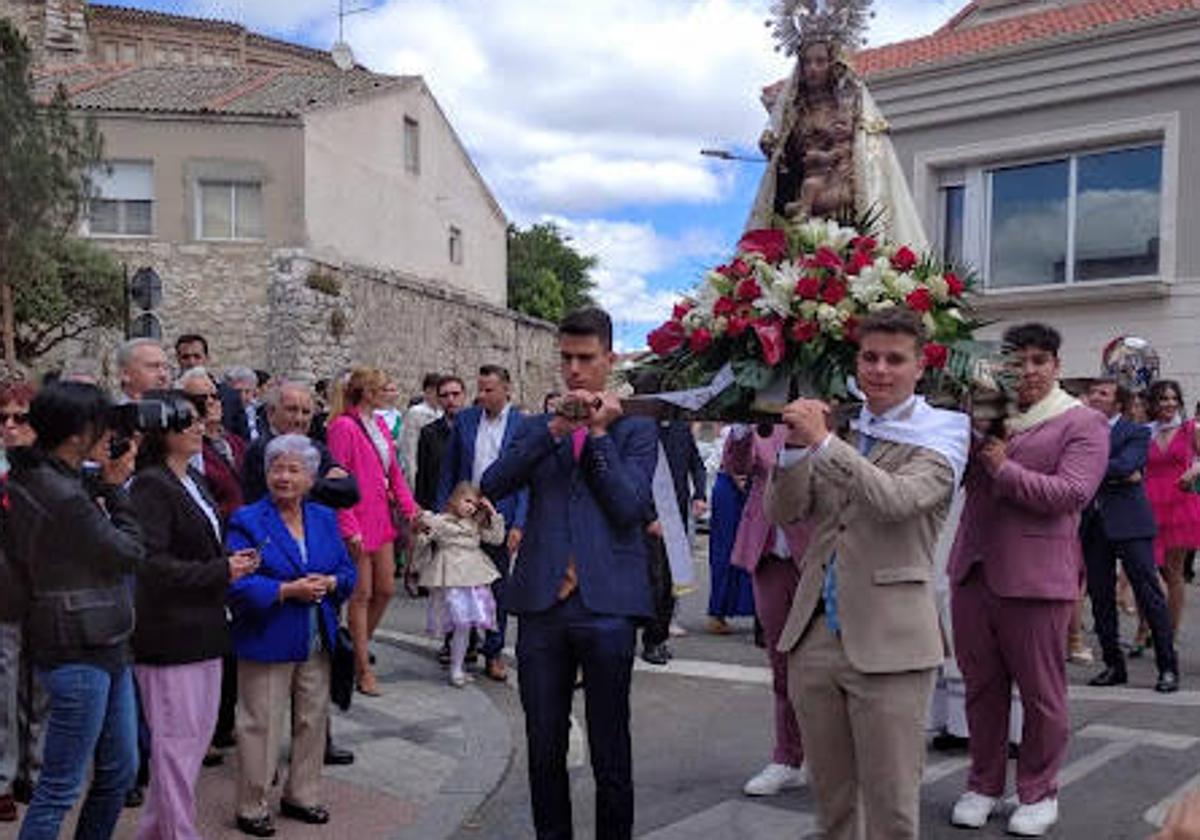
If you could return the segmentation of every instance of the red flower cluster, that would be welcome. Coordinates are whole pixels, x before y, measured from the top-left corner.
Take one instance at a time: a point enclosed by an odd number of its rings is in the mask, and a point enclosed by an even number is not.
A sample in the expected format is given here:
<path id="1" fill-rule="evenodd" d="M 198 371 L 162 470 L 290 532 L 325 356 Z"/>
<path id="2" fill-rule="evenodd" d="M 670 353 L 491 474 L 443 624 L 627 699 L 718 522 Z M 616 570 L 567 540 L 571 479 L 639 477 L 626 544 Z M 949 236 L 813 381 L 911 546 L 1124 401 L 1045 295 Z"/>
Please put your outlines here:
<path id="1" fill-rule="evenodd" d="M 761 255 L 763 259 L 770 263 L 777 263 L 788 255 L 788 245 L 784 231 L 776 229 L 760 229 L 747 232 L 739 242 L 737 248 L 740 253 L 756 253 Z"/>
<path id="2" fill-rule="evenodd" d="M 929 342 L 924 345 L 923 356 L 925 367 L 936 369 L 941 369 L 945 367 L 948 361 L 949 351 L 948 347 L 942 344 L 933 342 Z"/>
<path id="3" fill-rule="evenodd" d="M 648 343 L 652 351 L 659 356 L 667 356 L 682 347 L 686 340 L 685 330 L 679 320 L 670 320 L 651 332 L 648 336 Z"/>
<path id="4" fill-rule="evenodd" d="M 897 271 L 904 272 L 910 272 L 917 266 L 919 261 L 915 253 L 908 246 L 904 246 L 896 251 L 891 260 L 892 265 Z"/>
<path id="5" fill-rule="evenodd" d="M 956 274 L 947 272 L 943 277 L 946 282 L 949 290 L 949 294 L 954 297 L 959 297 L 965 292 L 966 288 L 965 284 Z"/>

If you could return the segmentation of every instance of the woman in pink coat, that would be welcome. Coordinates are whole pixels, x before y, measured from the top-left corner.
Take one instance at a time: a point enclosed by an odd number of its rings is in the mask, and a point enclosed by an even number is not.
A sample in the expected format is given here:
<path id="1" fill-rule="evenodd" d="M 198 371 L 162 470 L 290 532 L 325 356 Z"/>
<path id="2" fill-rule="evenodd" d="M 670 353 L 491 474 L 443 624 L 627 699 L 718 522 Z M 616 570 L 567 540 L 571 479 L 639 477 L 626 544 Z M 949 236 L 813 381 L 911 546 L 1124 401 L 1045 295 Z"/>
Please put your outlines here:
<path id="1" fill-rule="evenodd" d="M 405 520 L 412 521 L 420 513 L 399 466 L 394 442 L 385 424 L 374 413 L 385 401 L 386 375 L 377 369 L 361 368 L 353 371 L 335 401 L 332 420 L 327 431 L 327 444 L 334 458 L 357 479 L 361 498 L 358 504 L 338 511 L 339 530 L 357 566 L 357 583 L 349 604 L 349 626 L 354 645 L 359 692 L 377 697 L 381 693 L 369 662 L 369 642 L 395 592 L 395 565 L 393 544 L 398 535 L 393 509 Z"/>
<path id="2" fill-rule="evenodd" d="M 764 508 L 764 496 L 768 477 L 787 438 L 786 426 L 778 425 L 765 438 L 747 426 L 734 426 L 727 442 L 721 470 L 728 473 L 749 476 L 750 490 L 741 518 L 731 559 L 731 565 L 744 569 L 751 575 L 757 616 L 762 625 L 773 679 L 775 744 L 771 760 L 764 769 L 745 784 L 743 791 L 750 796 L 770 796 L 802 783 L 803 750 L 798 722 L 787 693 L 788 655 L 776 649 L 800 579 L 801 563 L 808 542 L 809 530 L 806 524 L 772 525 L 767 519 Z"/>

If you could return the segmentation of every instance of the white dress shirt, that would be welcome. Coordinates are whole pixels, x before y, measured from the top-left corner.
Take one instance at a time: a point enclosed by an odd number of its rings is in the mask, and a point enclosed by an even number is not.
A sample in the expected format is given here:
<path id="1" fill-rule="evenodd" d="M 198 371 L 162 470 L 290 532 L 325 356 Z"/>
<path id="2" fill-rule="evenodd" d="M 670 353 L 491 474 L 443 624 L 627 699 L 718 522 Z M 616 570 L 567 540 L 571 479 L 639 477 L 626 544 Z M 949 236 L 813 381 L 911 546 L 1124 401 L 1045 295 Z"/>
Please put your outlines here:
<path id="1" fill-rule="evenodd" d="M 486 410 L 482 412 L 475 440 L 475 450 L 472 474 L 472 482 L 478 486 L 484 473 L 499 457 L 502 451 L 504 435 L 512 404 L 507 404 L 494 419 L 489 417 Z"/>

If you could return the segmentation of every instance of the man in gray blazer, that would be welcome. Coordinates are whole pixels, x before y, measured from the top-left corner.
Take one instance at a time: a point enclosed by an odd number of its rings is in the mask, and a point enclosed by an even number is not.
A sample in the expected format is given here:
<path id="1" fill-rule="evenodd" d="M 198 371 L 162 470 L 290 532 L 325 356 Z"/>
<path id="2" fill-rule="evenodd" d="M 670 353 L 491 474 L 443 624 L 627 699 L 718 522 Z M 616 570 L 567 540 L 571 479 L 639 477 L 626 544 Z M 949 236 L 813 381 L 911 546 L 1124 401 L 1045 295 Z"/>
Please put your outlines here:
<path id="1" fill-rule="evenodd" d="M 924 331 L 914 312 L 891 310 L 867 318 L 861 325 L 856 379 L 867 401 L 848 441 L 829 432 L 829 406 L 817 400 L 798 399 L 783 411 L 791 434 L 766 488 L 766 515 L 779 525 L 805 520 L 812 530 L 795 599 L 777 647 L 789 655 L 789 695 L 796 709 L 813 789 L 824 834 L 831 840 L 858 838 L 860 797 L 864 811 L 865 836 L 874 840 L 916 838 L 919 833 L 919 790 L 925 753 L 924 725 L 936 667 L 944 660 L 945 645 L 935 605 L 933 551 L 969 448 L 969 422 L 965 415 L 933 409 L 913 392 L 923 372 Z"/>

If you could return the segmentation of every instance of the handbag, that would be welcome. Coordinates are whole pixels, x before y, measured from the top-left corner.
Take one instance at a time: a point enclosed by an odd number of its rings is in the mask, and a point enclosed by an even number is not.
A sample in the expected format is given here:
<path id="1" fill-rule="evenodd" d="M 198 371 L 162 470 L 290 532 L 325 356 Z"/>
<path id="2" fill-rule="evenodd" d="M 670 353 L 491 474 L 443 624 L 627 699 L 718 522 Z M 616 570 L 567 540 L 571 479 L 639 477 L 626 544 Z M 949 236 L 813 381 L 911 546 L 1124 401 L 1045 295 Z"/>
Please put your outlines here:
<path id="1" fill-rule="evenodd" d="M 354 692 L 355 665 L 354 658 L 353 641 L 347 628 L 339 624 L 335 636 L 335 644 L 331 656 L 330 693 L 332 702 L 345 712 L 350 708 Z"/>

